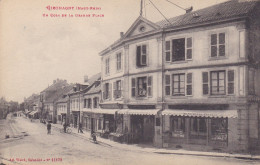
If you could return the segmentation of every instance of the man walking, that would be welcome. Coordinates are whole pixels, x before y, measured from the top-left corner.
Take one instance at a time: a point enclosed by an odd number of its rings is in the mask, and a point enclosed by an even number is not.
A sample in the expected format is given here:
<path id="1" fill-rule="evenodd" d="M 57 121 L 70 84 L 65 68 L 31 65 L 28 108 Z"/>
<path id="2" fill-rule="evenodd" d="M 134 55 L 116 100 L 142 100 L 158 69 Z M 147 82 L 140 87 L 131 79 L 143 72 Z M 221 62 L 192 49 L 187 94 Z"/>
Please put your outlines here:
<path id="1" fill-rule="evenodd" d="M 66 133 L 67 125 L 65 121 L 63 125 L 64 129 L 64 133 Z"/>
<path id="2" fill-rule="evenodd" d="M 81 132 L 79 133 L 83 133 L 82 127 L 82 123 L 79 123 L 78 133 Z"/>
<path id="3" fill-rule="evenodd" d="M 48 122 L 47 127 L 47 132 L 48 130 L 47 134 L 51 134 L 51 124 L 52 123 Z"/>

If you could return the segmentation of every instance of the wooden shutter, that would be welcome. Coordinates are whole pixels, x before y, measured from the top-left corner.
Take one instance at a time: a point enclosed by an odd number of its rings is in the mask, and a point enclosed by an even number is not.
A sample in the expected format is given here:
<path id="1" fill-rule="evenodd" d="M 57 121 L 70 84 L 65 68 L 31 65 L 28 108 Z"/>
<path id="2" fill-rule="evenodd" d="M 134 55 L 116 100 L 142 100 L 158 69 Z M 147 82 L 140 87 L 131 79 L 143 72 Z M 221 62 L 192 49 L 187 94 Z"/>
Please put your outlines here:
<path id="1" fill-rule="evenodd" d="M 186 82 L 186 95 L 192 95 L 192 73 L 188 73 L 187 75 Z"/>
<path id="2" fill-rule="evenodd" d="M 234 94 L 234 70 L 229 70 L 228 73 L 228 94 Z"/>
<path id="3" fill-rule="evenodd" d="M 192 59 L 192 38 L 187 38 L 186 41 L 186 58 L 188 59 Z"/>
<path id="4" fill-rule="evenodd" d="M 171 62 L 171 41 L 166 41 L 165 44 L 165 61 L 167 62 Z"/>
<path id="5" fill-rule="evenodd" d="M 132 78 L 131 83 L 132 89 L 131 87 L 131 92 L 132 94 L 131 93 L 132 97 L 136 97 L 136 79 L 134 78 Z"/>
<path id="6" fill-rule="evenodd" d="M 148 96 L 151 97 L 152 95 L 152 76 L 150 76 L 148 77 L 148 81 L 147 85 L 148 84 L 147 86 L 148 90 L 147 88 L 148 92 Z"/>
<path id="7" fill-rule="evenodd" d="M 203 89 L 203 95 L 208 95 L 209 93 L 209 83 L 208 72 L 203 72 L 202 75 Z"/>
<path id="8" fill-rule="evenodd" d="M 136 66 L 138 66 L 138 68 L 141 64 L 141 46 L 137 46 L 136 51 Z"/>
<path id="9" fill-rule="evenodd" d="M 169 96 L 171 92 L 170 86 L 171 88 L 170 84 L 171 86 L 171 82 L 170 77 L 172 76 L 168 75 L 165 75 L 165 95 Z"/>
<path id="10" fill-rule="evenodd" d="M 141 50 L 142 48 L 141 56 L 141 64 L 142 66 L 146 66 L 147 64 L 147 45 L 142 45 L 142 46 Z"/>

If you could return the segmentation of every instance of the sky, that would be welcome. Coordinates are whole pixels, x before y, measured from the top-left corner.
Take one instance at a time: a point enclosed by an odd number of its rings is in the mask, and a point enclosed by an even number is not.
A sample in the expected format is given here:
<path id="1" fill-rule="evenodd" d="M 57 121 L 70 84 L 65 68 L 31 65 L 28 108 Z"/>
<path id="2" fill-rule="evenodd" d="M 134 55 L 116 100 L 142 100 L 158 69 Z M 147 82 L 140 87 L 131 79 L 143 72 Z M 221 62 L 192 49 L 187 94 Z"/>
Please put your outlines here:
<path id="1" fill-rule="evenodd" d="M 126 32 L 138 17 L 140 14 L 140 0 L 0 0 L 0 97 L 5 97 L 8 101 L 12 100 L 22 102 L 25 97 L 29 97 L 34 93 L 38 94 L 50 85 L 56 78 L 65 79 L 70 83 L 83 83 L 84 75 L 91 76 L 101 71 L 100 57 L 99 53 L 110 45 L 120 37 L 120 32 Z M 227 0 L 168 0 L 184 8 L 193 6 L 193 10 L 195 10 L 226 1 Z M 151 0 L 164 15 L 169 18 L 186 13 L 185 11 L 173 5 L 165 0 Z M 144 0 L 144 17 L 153 22 L 156 22 L 164 19 L 154 7 L 149 0 Z M 74 7 L 74 10 L 48 10 L 46 6 L 69 7 Z M 104 17 L 75 17 L 76 14 L 95 14 L 104 15 Z M 101 10 L 75 10 L 77 7 L 96 7 Z M 50 14 L 54 15 L 59 13 L 60 17 L 51 17 Z M 48 14 L 48 17 L 44 17 L 43 14 Z M 66 17 L 61 16 L 66 13 Z M 74 16 L 69 18 L 69 14 Z"/>

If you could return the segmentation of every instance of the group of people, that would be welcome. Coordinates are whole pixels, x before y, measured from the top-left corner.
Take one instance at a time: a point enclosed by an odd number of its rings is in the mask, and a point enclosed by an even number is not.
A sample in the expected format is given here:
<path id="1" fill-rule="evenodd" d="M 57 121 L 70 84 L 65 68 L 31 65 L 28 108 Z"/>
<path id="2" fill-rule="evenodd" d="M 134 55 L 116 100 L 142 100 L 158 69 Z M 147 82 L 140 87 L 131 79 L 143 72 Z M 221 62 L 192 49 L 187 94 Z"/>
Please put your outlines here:
<path id="1" fill-rule="evenodd" d="M 50 121 L 48 121 L 47 128 L 47 134 L 51 134 L 51 125 Z M 91 136 L 94 142 L 97 143 L 96 138 L 95 132 L 92 130 L 91 132 Z M 83 133 L 82 126 L 81 122 L 80 124 L 79 122 L 78 133 Z M 66 122 L 64 122 L 63 127 L 65 133 L 66 133 L 68 125 Z"/>

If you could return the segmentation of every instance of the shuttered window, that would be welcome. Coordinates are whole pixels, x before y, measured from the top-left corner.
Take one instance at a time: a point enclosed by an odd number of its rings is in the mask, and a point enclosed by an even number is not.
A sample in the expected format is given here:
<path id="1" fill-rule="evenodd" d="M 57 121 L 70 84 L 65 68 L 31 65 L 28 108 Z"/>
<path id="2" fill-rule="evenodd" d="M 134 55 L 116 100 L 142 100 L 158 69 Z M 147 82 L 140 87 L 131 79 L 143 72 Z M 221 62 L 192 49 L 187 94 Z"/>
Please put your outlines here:
<path id="1" fill-rule="evenodd" d="M 139 45 L 141 46 L 137 46 L 136 51 L 136 65 L 139 67 L 147 66 L 147 58 L 148 52 L 147 47 L 149 46 L 145 45 Z"/>
<path id="2" fill-rule="evenodd" d="M 216 34 L 211 34 L 211 57 L 224 57 L 225 55 L 226 47 L 225 49 L 226 45 L 225 47 L 226 40 L 226 36 L 225 33 L 220 33 Z"/>

